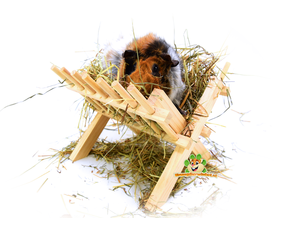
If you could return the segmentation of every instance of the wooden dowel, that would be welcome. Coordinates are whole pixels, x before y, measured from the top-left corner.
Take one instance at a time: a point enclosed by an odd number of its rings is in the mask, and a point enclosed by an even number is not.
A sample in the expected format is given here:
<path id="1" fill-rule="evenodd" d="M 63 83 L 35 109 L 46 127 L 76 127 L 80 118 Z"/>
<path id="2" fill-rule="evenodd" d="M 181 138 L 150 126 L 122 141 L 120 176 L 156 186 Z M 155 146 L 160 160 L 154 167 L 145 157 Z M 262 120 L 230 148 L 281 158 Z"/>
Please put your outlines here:
<path id="1" fill-rule="evenodd" d="M 55 73 L 63 80 L 64 80 L 67 84 L 72 85 L 72 83 L 69 79 L 64 76 L 60 70 L 59 68 L 54 65 L 51 67 L 51 70 Z"/>
<path id="2" fill-rule="evenodd" d="M 151 115 L 152 114 L 147 113 L 147 112 L 143 107 L 139 105 L 136 109 L 128 108 L 127 111 L 129 113 L 133 113 L 140 116 L 142 118 L 150 119 L 151 120 L 157 122 L 164 122 L 169 124 L 171 120 L 172 116 L 170 112 L 170 111 L 164 109 L 159 107 L 154 107 L 155 113 Z M 72 88 L 68 88 L 84 96 L 84 97 L 88 96 L 94 100 L 98 100 L 100 104 L 101 102 L 106 108 L 108 104 L 109 105 L 113 106 L 115 108 L 119 108 L 125 110 L 126 108 L 126 102 L 118 103 L 110 97 L 106 98 L 104 98 L 99 94 L 98 93 L 94 95 L 88 94 L 87 95 L 85 91 L 82 91 L 76 90 Z"/>
<path id="3" fill-rule="evenodd" d="M 154 132 L 154 133 L 159 135 L 163 132 L 156 126 L 155 122 L 152 121 L 148 119 L 143 118 L 143 119 L 151 128 Z"/>
<path id="4" fill-rule="evenodd" d="M 220 91 L 220 95 L 225 96 L 227 96 L 229 92 L 230 95 L 230 88 L 226 86 L 223 86 L 222 90 Z M 228 89 L 228 93 L 227 91 Z"/>
<path id="5" fill-rule="evenodd" d="M 123 102 L 123 100 L 115 91 L 104 79 L 100 77 L 101 78 L 98 78 L 96 82 L 109 96 L 117 101 L 118 103 Z"/>
<path id="6" fill-rule="evenodd" d="M 146 110 L 148 114 L 154 114 L 155 112 L 154 108 L 152 106 L 139 91 L 135 86 L 131 84 L 131 85 L 128 86 L 127 90 L 140 105 Z"/>
<path id="7" fill-rule="evenodd" d="M 223 80 L 225 77 L 231 64 L 228 62 L 227 61 L 223 69 L 222 70 L 219 78 L 223 81 Z"/>
<path id="8" fill-rule="evenodd" d="M 168 124 L 164 123 L 158 123 L 161 127 L 171 139 L 175 141 L 178 140 L 179 137 L 178 136 L 174 131 Z"/>
<path id="9" fill-rule="evenodd" d="M 108 108 L 102 103 L 100 101 L 93 99 L 94 102 L 98 105 L 104 110 L 107 111 Z"/>
<path id="10" fill-rule="evenodd" d="M 90 104 L 94 106 L 97 111 L 101 111 L 102 109 L 99 105 L 94 102 L 91 98 L 87 97 L 86 98 L 86 99 Z"/>
<path id="11" fill-rule="evenodd" d="M 61 73 L 73 83 L 74 83 L 76 87 L 80 90 L 84 90 L 84 88 L 74 77 L 73 78 L 71 74 L 66 68 L 62 67 L 60 71 L 61 71 Z"/>
<path id="12" fill-rule="evenodd" d="M 105 99 L 109 97 L 109 96 L 95 81 L 90 77 L 88 73 L 84 72 L 82 74 L 82 79 L 87 82 L 87 84 L 91 86 L 94 90 L 104 98 L 105 98 Z"/>
<path id="13" fill-rule="evenodd" d="M 72 71 L 71 75 L 78 80 L 79 83 L 92 94 L 95 94 L 96 92 L 93 88 L 88 85 L 87 82 L 85 82 L 82 78 L 82 77 L 78 72 L 74 70 L 75 71 Z"/>
<path id="14" fill-rule="evenodd" d="M 114 81 L 112 84 L 112 86 L 120 95 L 128 104 L 129 102 L 129 106 L 131 106 L 131 108 L 136 108 L 138 104 L 130 95 L 122 86 L 118 81 Z"/>

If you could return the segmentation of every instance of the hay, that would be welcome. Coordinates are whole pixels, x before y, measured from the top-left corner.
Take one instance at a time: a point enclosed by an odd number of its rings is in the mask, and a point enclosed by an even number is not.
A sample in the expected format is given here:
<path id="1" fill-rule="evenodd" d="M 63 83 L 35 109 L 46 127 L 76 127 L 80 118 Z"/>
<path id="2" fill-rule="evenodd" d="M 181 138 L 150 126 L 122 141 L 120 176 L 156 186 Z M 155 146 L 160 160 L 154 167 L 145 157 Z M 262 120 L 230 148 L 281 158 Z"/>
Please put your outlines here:
<path id="1" fill-rule="evenodd" d="M 113 190 L 123 189 L 127 195 L 139 200 L 139 207 L 143 208 L 152 191 L 165 167 L 175 148 L 175 145 L 159 139 L 145 133 L 140 133 L 140 134 L 124 140 L 114 142 L 110 142 L 104 139 L 98 140 L 92 149 L 89 155 L 94 155 L 97 160 L 104 159 L 106 163 L 111 163 L 113 167 L 109 169 L 105 167 L 100 167 L 96 169 L 102 169 L 98 174 L 108 179 L 111 177 L 116 177 L 120 185 L 114 187 Z M 222 173 L 228 169 L 224 165 L 222 160 L 224 159 L 224 150 L 219 148 L 211 140 L 207 143 L 213 143 L 213 148 L 210 149 L 214 155 L 212 159 L 207 163 L 206 168 L 209 173 L 220 174 L 226 179 L 229 178 Z M 183 178 L 179 178 L 172 191 L 171 196 L 180 190 L 193 183 L 196 185 L 201 182 L 207 182 L 208 177 L 187 177 Z M 72 153 L 78 141 L 74 141 L 57 153 L 60 159 L 66 155 Z M 122 183 L 127 180 L 130 182 L 128 183 Z M 139 190 L 140 196 L 136 195 Z"/>
<path id="2" fill-rule="evenodd" d="M 99 174 L 105 174 L 107 178 L 113 176 L 117 178 L 120 185 L 114 188 L 114 190 L 122 188 L 127 195 L 131 196 L 131 188 L 134 188 L 134 196 L 136 197 L 136 190 L 140 191 L 139 201 L 141 209 L 144 206 L 166 165 L 176 145 L 174 145 L 162 140 L 144 133 L 141 133 L 133 137 L 123 140 L 115 142 L 111 142 L 104 140 L 98 140 L 92 149 L 89 155 L 93 155 L 98 159 L 103 159 L 108 163 L 112 163 L 114 169 L 110 170 L 104 169 Z M 187 48 L 176 48 L 182 58 L 185 72 L 184 76 L 184 80 L 186 87 L 180 107 L 187 112 L 186 119 L 189 124 L 192 120 L 192 116 L 204 91 L 211 78 L 217 76 L 219 70 L 216 71 L 216 64 L 219 60 L 219 57 L 215 57 L 214 54 L 208 52 L 198 44 Z M 106 70 L 102 69 L 100 56 L 98 54 L 89 64 L 78 70 L 79 72 L 86 71 L 94 80 L 102 76 L 109 84 L 120 78 L 112 76 L 112 65 Z M 206 139 L 205 143 L 211 144 L 210 150 L 213 156 L 212 160 L 207 163 L 206 168 L 209 173 L 221 174 L 226 178 L 222 173 L 227 170 L 224 164 L 224 149 L 219 148 L 213 141 Z M 207 181 L 209 177 L 186 177 L 184 178 L 179 178 L 172 191 L 171 195 L 173 195 L 178 191 L 192 183 L 196 184 L 196 180 Z M 117 127 L 119 132 L 119 124 L 129 122 L 133 120 L 122 111 L 117 110 L 107 104 L 107 106 L 114 115 L 120 114 L 122 122 L 117 122 Z M 90 103 L 85 100 L 84 103 L 81 116 L 84 116 L 85 123 L 95 110 Z M 66 154 L 70 154 L 76 146 L 78 141 L 74 141 L 60 152 L 62 157 Z M 129 180 L 129 183 L 121 183 L 122 179 Z M 141 122 L 147 127 L 149 127 L 145 122 Z"/>

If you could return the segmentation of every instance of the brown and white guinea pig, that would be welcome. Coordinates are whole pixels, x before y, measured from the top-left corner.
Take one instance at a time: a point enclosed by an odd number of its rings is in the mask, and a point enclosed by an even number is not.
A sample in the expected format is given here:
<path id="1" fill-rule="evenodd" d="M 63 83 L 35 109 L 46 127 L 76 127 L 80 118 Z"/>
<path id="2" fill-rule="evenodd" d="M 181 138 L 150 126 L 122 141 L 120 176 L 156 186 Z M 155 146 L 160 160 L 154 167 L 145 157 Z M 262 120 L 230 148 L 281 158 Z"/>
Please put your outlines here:
<path id="1" fill-rule="evenodd" d="M 147 95 L 151 93 L 154 87 L 164 90 L 171 100 L 179 110 L 183 114 L 185 113 L 179 109 L 179 106 L 185 89 L 185 85 L 182 80 L 183 74 L 183 65 L 181 59 L 176 51 L 163 39 L 151 33 L 138 39 L 131 41 L 123 47 L 119 47 L 110 45 L 105 52 L 105 60 L 103 60 L 103 67 L 106 68 L 106 63 L 110 63 L 115 65 L 119 68 L 114 67 L 112 69 L 112 74 L 117 77 L 118 69 L 121 82 L 125 81 L 125 82 L 129 83 L 131 82 L 135 84 L 144 84 L 145 91 L 141 91 Z"/>

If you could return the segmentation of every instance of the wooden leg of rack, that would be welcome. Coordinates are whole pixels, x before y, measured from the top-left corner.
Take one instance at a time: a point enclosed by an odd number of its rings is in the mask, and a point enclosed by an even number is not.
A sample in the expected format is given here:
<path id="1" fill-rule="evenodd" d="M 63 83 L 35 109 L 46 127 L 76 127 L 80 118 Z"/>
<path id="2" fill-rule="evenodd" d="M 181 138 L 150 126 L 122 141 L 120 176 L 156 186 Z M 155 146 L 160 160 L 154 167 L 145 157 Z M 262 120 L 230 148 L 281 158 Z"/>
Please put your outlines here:
<path id="1" fill-rule="evenodd" d="M 205 147 L 200 140 L 198 140 L 194 147 L 193 152 L 195 155 L 200 154 L 203 156 L 201 157 L 207 161 L 211 158 L 211 154 L 210 153 Z"/>
<path id="2" fill-rule="evenodd" d="M 158 208 L 162 206 L 167 200 L 178 178 L 173 175 L 176 173 L 180 173 L 182 170 L 184 166 L 184 160 L 187 159 L 190 154 L 193 147 L 192 145 L 189 149 L 187 149 L 177 146 L 173 152 L 173 153 L 158 181 L 151 194 L 145 206 L 146 209 L 152 212 L 153 212 Z"/>
<path id="3" fill-rule="evenodd" d="M 145 206 L 146 209 L 152 212 L 154 212 L 157 208 L 162 206 L 167 200 L 178 178 L 174 176 L 175 173 L 179 173 L 183 170 L 184 164 L 184 160 L 188 159 L 188 158 L 192 150 L 196 154 L 200 153 L 207 162 L 211 158 L 210 154 L 203 144 L 198 139 L 197 143 L 193 142 L 191 146 L 187 149 L 179 146 L 176 147 L 157 183 L 150 196 Z"/>
<path id="4" fill-rule="evenodd" d="M 110 118 L 99 113 L 97 113 L 97 114 L 80 139 L 76 147 L 70 156 L 71 161 L 76 161 L 80 159 L 85 158 L 90 152 L 95 143 L 103 130 L 108 122 Z"/>

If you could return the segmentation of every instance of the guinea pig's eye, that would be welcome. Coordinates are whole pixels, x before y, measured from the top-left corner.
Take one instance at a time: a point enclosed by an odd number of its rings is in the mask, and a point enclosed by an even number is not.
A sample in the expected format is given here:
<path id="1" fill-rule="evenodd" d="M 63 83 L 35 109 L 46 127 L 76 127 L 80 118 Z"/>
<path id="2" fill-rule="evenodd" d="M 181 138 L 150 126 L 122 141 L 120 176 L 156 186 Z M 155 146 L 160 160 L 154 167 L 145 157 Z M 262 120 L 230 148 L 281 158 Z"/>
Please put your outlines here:
<path id="1" fill-rule="evenodd" d="M 198 163 L 200 162 L 196 161 L 196 165 L 200 164 Z"/>
<path id="2" fill-rule="evenodd" d="M 157 64 L 154 64 L 152 68 L 152 73 L 154 73 L 155 74 L 159 72 L 159 68 Z"/>

